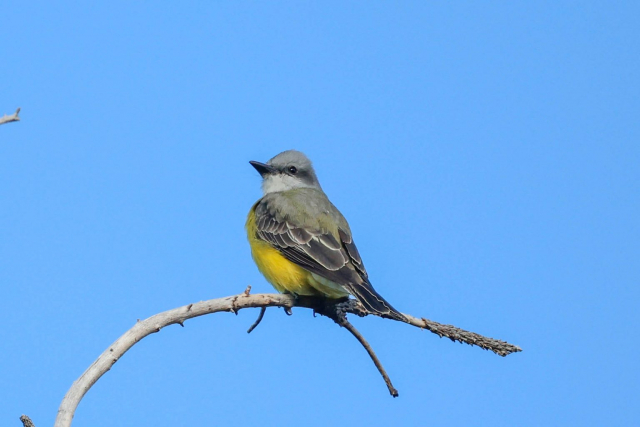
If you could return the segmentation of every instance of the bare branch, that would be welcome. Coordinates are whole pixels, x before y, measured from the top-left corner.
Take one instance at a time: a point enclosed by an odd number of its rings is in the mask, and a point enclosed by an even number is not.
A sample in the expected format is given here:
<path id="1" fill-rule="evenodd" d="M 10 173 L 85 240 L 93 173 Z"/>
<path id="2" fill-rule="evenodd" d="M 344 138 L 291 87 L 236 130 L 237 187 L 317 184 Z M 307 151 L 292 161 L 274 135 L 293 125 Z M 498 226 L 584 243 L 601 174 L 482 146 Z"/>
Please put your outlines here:
<path id="1" fill-rule="evenodd" d="M 507 342 L 483 336 L 479 334 L 461 329 L 451 325 L 440 324 L 440 323 L 423 318 L 418 318 L 405 314 L 408 324 L 426 329 L 442 337 L 446 337 L 455 342 L 456 341 L 480 347 L 486 350 L 490 350 L 503 357 L 513 353 L 523 351 L 520 347 Z"/>
<path id="2" fill-rule="evenodd" d="M 382 376 L 391 396 L 398 397 L 398 391 L 391 383 L 391 379 L 380 362 L 380 360 L 367 341 L 357 329 L 349 322 L 345 316 L 341 321 L 336 321 L 336 323 L 347 330 L 360 342 L 371 358 L 374 364 Z"/>
<path id="3" fill-rule="evenodd" d="M 2 117 L 0 119 L 0 125 L 16 121 L 20 121 L 19 115 L 20 109 L 21 108 L 17 108 L 16 112 L 14 114 L 10 115 L 6 115 L 6 114 Z"/>
<path id="4" fill-rule="evenodd" d="M 259 315 L 257 319 L 251 326 L 247 331 L 247 333 L 250 333 L 259 325 L 263 318 L 266 311 L 266 307 L 262 307 L 260 311 Z"/>
<path id="5" fill-rule="evenodd" d="M 250 295 L 247 291 L 242 294 L 191 304 L 157 314 L 137 323 L 103 352 L 93 364 L 74 382 L 61 403 L 54 427 L 69 427 L 79 402 L 96 381 L 105 373 L 134 345 L 146 336 L 158 332 L 167 325 L 178 324 L 182 325 L 186 320 L 208 314 L 219 312 L 236 312 L 245 308 L 253 308 L 282 307 L 289 311 L 292 307 L 305 307 L 326 315 L 328 306 L 333 306 L 336 311 L 340 309 L 345 313 L 351 313 L 362 317 L 369 314 L 357 301 L 351 300 L 346 302 L 330 303 L 323 299 L 307 297 L 296 298 L 290 295 L 280 294 L 258 294 Z M 512 352 L 521 351 L 519 347 L 450 326 L 405 315 L 409 324 L 429 330 L 441 336 L 489 349 L 503 356 Z M 379 362 L 362 336 L 354 328 L 349 330 L 365 347 L 383 376 L 386 375 Z M 394 390 L 389 380 L 390 391 Z"/>
<path id="6" fill-rule="evenodd" d="M 442 337 L 448 338 L 452 340 L 471 345 L 475 345 L 484 349 L 489 350 L 501 356 L 506 356 L 510 354 L 523 351 L 520 347 L 506 342 L 461 329 L 451 325 L 446 325 L 423 318 L 419 318 L 403 313 L 406 320 L 403 322 L 423 329 L 426 329 Z M 349 300 L 340 308 L 347 313 L 351 313 L 363 317 L 371 314 L 356 300 Z M 303 306 L 313 308 L 313 302 L 301 304 L 305 302 L 300 299 L 298 306 Z M 399 321 L 391 317 L 381 316 L 392 320 Z"/>
<path id="7" fill-rule="evenodd" d="M 363 317 L 369 314 L 365 311 L 360 313 L 360 310 L 364 310 L 363 306 L 357 307 L 359 303 L 354 300 L 344 299 L 339 301 L 331 300 L 320 300 L 322 304 L 314 308 L 314 312 L 330 318 L 340 326 L 346 329 L 357 339 L 367 352 L 384 380 L 392 397 L 398 397 L 398 392 L 394 387 L 387 373 L 370 345 L 362 335 L 347 319 L 346 313 L 358 310 L 357 314 Z"/>
<path id="8" fill-rule="evenodd" d="M 34 423 L 32 421 L 28 416 L 24 415 L 23 414 L 20 418 L 21 422 L 23 423 L 23 427 L 35 427 Z"/>
<path id="9" fill-rule="evenodd" d="M 374 351 L 370 345 L 366 340 L 360 333 L 351 323 L 347 321 L 345 316 L 345 318 L 342 322 L 338 322 L 341 326 L 345 327 L 360 343 L 365 349 L 374 363 L 379 372 L 383 378 L 387 386 L 390 393 L 392 397 L 398 397 L 398 392 L 393 386 L 389 377 Z"/>

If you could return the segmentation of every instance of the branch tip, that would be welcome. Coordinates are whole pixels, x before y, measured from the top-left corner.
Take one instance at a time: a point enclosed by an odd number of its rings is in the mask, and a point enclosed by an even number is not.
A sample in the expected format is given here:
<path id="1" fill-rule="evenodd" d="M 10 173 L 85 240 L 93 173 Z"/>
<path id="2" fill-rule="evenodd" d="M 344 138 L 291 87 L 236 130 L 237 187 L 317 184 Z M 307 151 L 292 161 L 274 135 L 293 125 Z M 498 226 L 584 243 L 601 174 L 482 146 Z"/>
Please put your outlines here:
<path id="1" fill-rule="evenodd" d="M 21 423 L 22 421 L 23 427 L 35 427 L 34 423 L 32 421 L 28 416 L 24 415 L 23 414 L 20 418 Z"/>
<path id="2" fill-rule="evenodd" d="M 18 121 L 20 121 L 19 113 L 20 111 L 20 107 L 18 107 L 15 113 L 11 115 L 9 115 L 5 114 L 4 116 L 0 117 L 0 125 L 3 124 Z"/>
<path id="3" fill-rule="evenodd" d="M 400 395 L 393 385 L 390 378 L 386 372 L 380 361 L 371 346 L 355 327 L 347 320 L 345 315 L 341 320 L 340 325 L 348 330 L 360 343 L 365 349 L 374 363 L 379 372 L 383 378 L 391 396 L 395 398 Z"/>
<path id="4" fill-rule="evenodd" d="M 267 307 L 261 307 L 261 309 L 259 315 L 257 319 L 251 326 L 247 331 L 248 335 L 250 333 L 259 325 L 263 318 Z"/>

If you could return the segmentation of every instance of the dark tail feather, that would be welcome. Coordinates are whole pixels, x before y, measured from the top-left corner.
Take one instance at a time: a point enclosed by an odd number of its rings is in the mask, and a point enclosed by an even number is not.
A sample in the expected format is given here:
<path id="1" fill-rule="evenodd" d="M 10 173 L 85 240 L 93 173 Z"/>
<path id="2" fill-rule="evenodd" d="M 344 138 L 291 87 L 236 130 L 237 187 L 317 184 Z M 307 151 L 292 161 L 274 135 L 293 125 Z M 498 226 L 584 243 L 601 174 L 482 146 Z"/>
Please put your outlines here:
<path id="1" fill-rule="evenodd" d="M 406 318 L 392 306 L 379 294 L 375 290 L 369 281 L 367 280 L 360 283 L 351 283 L 349 286 L 351 293 L 370 313 L 383 317 L 405 322 Z"/>

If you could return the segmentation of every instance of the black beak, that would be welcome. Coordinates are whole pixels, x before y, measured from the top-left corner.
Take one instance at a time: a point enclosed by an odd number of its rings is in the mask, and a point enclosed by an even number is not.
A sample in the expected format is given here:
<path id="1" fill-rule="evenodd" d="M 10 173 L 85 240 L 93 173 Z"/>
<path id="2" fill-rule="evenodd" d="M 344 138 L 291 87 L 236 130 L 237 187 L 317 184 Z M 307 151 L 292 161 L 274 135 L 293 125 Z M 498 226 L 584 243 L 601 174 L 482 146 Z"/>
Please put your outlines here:
<path id="1" fill-rule="evenodd" d="M 258 171 L 263 178 L 268 174 L 272 174 L 277 172 L 277 169 L 276 169 L 271 166 L 270 165 L 255 161 L 250 161 L 249 163 Z"/>

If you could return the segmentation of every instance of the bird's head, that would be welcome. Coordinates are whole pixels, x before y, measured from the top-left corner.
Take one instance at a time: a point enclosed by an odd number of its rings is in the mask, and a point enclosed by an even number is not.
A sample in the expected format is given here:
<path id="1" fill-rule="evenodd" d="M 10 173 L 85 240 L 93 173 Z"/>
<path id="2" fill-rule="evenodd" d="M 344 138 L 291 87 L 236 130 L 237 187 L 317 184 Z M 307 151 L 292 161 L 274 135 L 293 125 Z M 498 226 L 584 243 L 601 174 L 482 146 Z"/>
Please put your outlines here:
<path id="1" fill-rule="evenodd" d="M 263 179 L 262 186 L 263 193 L 266 194 L 301 188 L 312 188 L 322 190 L 310 160 L 301 152 L 293 150 L 289 150 L 281 153 L 269 160 L 266 164 L 255 161 L 250 161 L 250 164 L 259 172 Z"/>

